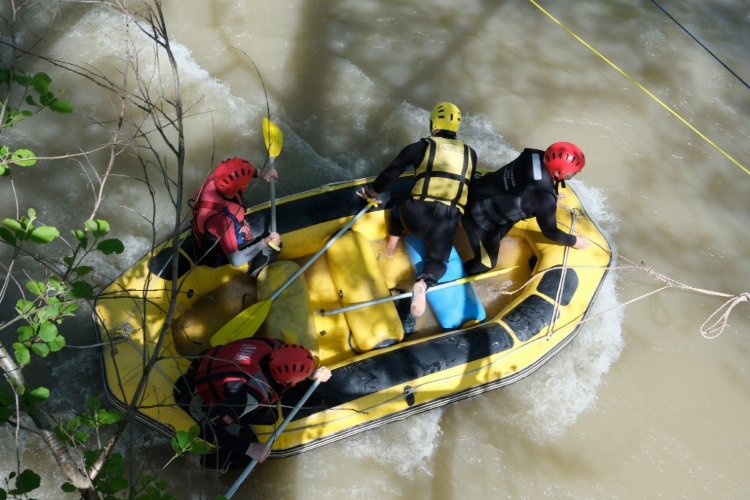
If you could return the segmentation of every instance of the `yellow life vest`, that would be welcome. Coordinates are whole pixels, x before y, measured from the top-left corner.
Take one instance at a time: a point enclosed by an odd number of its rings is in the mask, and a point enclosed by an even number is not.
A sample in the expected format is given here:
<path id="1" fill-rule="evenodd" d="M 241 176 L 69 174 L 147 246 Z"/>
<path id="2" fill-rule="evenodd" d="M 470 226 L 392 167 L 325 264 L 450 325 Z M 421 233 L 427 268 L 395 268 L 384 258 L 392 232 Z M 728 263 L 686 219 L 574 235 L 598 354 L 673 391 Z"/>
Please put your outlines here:
<path id="1" fill-rule="evenodd" d="M 427 201 L 433 201 L 456 207 L 463 213 L 468 198 L 468 184 L 473 174 L 475 167 L 473 163 L 470 148 L 459 140 L 440 137 L 431 137 L 424 139 L 428 144 L 425 154 L 415 173 L 415 183 L 411 192 L 412 198 Z"/>

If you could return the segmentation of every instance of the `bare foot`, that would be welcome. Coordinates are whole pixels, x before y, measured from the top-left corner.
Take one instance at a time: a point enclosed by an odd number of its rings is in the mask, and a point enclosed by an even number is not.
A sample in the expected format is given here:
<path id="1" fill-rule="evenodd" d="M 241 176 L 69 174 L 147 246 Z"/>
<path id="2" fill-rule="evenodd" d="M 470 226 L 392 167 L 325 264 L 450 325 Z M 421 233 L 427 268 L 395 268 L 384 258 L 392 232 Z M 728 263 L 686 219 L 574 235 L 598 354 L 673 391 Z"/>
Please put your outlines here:
<path id="1" fill-rule="evenodd" d="M 393 257 L 396 251 L 396 247 L 400 239 L 400 236 L 389 236 L 385 249 L 384 255 L 389 258 Z"/>
<path id="2" fill-rule="evenodd" d="M 412 293 L 411 314 L 415 317 L 419 317 L 424 314 L 426 307 L 426 292 L 427 286 L 424 280 L 419 280 L 413 285 Z"/>

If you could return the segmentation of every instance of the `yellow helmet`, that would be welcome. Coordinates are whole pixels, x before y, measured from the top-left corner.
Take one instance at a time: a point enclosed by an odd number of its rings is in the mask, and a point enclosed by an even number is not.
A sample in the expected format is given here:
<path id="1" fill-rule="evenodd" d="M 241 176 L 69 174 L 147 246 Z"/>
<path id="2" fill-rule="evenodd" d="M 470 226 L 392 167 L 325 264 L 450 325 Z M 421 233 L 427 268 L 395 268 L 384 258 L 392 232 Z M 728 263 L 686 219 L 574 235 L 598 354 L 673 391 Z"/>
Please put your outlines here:
<path id="1" fill-rule="evenodd" d="M 432 130 L 436 129 L 445 130 L 456 133 L 459 128 L 461 120 L 461 111 L 455 104 L 448 102 L 439 102 L 432 110 L 430 118 L 431 123 L 429 128 Z"/>

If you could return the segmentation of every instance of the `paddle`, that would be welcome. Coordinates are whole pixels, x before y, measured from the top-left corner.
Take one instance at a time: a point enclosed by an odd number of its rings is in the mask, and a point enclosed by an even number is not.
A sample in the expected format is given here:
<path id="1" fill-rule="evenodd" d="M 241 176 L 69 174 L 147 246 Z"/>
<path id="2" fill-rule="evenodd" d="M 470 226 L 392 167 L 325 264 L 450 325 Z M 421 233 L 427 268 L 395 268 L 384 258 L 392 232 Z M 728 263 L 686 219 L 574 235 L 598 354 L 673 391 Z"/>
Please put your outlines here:
<path id="1" fill-rule="evenodd" d="M 266 148 L 269 154 L 269 168 L 274 169 L 275 160 L 280 154 L 283 143 L 283 134 L 279 127 L 264 115 L 263 120 L 263 135 Z M 276 232 L 276 208 L 275 185 L 275 179 L 271 178 L 270 182 L 271 204 L 271 232 Z M 282 249 L 273 242 L 268 245 L 278 252 Z"/>
<path id="2" fill-rule="evenodd" d="M 412 296 L 414 292 L 410 291 L 399 294 L 363 302 L 355 303 L 339 308 L 327 310 L 321 309 L 317 312 L 319 316 L 329 316 L 387 302 L 395 301 Z M 436 285 L 427 289 L 426 293 L 458 285 L 489 278 L 508 273 L 517 268 L 519 266 L 514 266 L 508 268 L 500 269 L 472 276 L 461 278 Z"/>
<path id="3" fill-rule="evenodd" d="M 361 209 L 354 217 L 329 239 L 329 241 L 267 299 L 253 304 L 241 312 L 217 331 L 210 339 L 211 346 L 219 346 L 240 339 L 250 337 L 254 334 L 265 320 L 270 311 L 271 303 L 324 253 L 342 235 L 373 207 L 377 206 L 378 202 L 374 199 L 369 199 L 366 206 Z"/>
<path id="4" fill-rule="evenodd" d="M 264 141 L 269 155 L 269 169 L 273 169 L 276 157 L 280 154 L 283 142 L 283 134 L 279 127 L 264 115 L 262 124 Z M 257 277 L 263 268 L 275 260 L 281 251 L 281 246 L 272 241 L 267 244 L 274 251 L 270 252 L 261 252 L 255 256 L 249 264 L 248 272 L 250 276 Z M 271 215 L 270 232 L 276 232 L 276 207 L 275 180 L 272 176 L 269 181 L 270 187 Z"/>
<path id="5" fill-rule="evenodd" d="M 274 432 L 266 443 L 268 447 L 271 446 L 279 435 L 283 432 L 289 423 L 316 389 L 321 381 L 316 379 L 297 404 L 287 416 L 279 427 Z M 257 459 L 253 459 L 246 467 L 227 492 L 225 496 L 228 500 L 231 498 L 257 464 L 258 463 Z"/>

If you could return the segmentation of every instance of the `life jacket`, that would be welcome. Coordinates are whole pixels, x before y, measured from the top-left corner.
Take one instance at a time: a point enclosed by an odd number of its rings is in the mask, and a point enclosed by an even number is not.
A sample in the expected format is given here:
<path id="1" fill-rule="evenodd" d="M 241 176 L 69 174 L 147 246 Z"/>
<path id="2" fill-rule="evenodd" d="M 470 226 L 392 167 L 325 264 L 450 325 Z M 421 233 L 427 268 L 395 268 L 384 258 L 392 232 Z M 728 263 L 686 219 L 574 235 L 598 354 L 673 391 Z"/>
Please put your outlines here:
<path id="1" fill-rule="evenodd" d="M 196 200 L 193 206 L 193 218 L 192 227 L 193 235 L 198 251 L 204 253 L 210 250 L 212 254 L 219 254 L 223 253 L 230 254 L 238 250 L 245 241 L 241 229 L 244 224 L 244 207 L 239 199 L 230 200 L 222 196 L 217 189 L 212 176 L 209 176 L 196 193 Z M 224 217 L 227 221 L 207 228 L 208 221 L 213 217 Z M 223 232 L 219 229 L 224 226 Z"/>
<path id="2" fill-rule="evenodd" d="M 415 172 L 415 183 L 411 192 L 412 199 L 428 201 L 433 201 L 457 207 L 462 214 L 467 203 L 468 189 L 468 183 L 472 176 L 475 168 L 470 148 L 460 140 L 441 137 L 432 137 L 421 139 L 428 144 L 423 158 Z"/>
<path id="3" fill-rule="evenodd" d="M 272 404 L 278 401 L 279 397 L 273 389 L 271 376 L 265 374 L 261 364 L 282 342 L 275 339 L 263 338 L 251 338 L 237 341 L 211 349 L 204 354 L 195 373 L 195 389 L 205 404 L 221 405 L 226 398 L 224 385 L 229 382 L 239 381 L 245 384 L 254 394 L 260 405 Z"/>
<path id="4" fill-rule="evenodd" d="M 556 190 L 551 177 L 543 164 L 544 151 L 527 148 L 512 162 L 498 170 L 472 181 L 471 190 L 469 197 L 470 213 L 475 222 L 486 231 L 494 231 L 500 226 L 514 223 L 531 217 L 536 214 L 524 211 L 522 204 L 523 195 L 530 191 L 543 191 L 556 198 Z"/>

